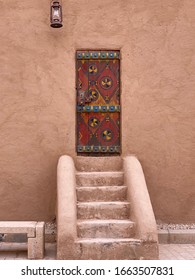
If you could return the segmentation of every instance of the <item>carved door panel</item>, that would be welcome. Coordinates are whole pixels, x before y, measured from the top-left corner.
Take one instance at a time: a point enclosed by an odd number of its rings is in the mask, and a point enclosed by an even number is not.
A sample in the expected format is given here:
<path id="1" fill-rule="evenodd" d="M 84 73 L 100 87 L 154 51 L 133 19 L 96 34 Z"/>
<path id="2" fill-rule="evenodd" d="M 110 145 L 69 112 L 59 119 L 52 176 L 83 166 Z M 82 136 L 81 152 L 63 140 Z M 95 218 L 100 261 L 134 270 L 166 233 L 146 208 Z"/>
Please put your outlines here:
<path id="1" fill-rule="evenodd" d="M 77 153 L 85 153 L 97 155 L 106 154 L 120 154 L 120 55 L 119 51 L 78 51 L 77 54 Z"/>

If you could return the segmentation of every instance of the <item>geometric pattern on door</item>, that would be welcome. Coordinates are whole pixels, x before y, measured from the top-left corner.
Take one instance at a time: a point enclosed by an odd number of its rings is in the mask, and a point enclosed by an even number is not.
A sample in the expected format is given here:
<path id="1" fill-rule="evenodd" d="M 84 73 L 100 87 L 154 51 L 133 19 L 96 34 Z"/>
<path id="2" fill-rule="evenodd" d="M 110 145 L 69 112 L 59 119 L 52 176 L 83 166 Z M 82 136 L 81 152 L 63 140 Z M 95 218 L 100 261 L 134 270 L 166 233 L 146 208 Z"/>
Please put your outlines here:
<path id="1" fill-rule="evenodd" d="M 76 55 L 77 61 L 76 65 L 77 71 L 77 81 L 76 85 L 77 89 L 77 153 L 102 154 L 119 154 L 121 149 L 120 144 L 120 51 L 77 51 Z"/>

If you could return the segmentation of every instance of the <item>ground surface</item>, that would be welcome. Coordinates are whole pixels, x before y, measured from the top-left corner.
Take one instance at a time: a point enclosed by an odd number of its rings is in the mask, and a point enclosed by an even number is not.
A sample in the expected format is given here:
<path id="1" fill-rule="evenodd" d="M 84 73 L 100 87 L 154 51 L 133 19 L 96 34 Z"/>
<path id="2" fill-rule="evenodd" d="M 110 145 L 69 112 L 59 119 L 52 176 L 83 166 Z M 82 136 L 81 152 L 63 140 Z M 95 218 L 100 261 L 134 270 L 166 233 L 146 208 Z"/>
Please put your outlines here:
<path id="1" fill-rule="evenodd" d="M 195 244 L 161 244 L 159 245 L 160 255 L 160 259 L 163 260 L 195 260 Z M 26 260 L 27 258 L 27 248 L 26 244 L 16 244 L 12 243 L 6 244 L 0 243 L 0 260 L 14 260 L 12 259 L 21 260 Z M 56 256 L 56 244 L 54 243 L 47 243 L 46 245 L 45 256 L 44 260 L 55 260 Z"/>

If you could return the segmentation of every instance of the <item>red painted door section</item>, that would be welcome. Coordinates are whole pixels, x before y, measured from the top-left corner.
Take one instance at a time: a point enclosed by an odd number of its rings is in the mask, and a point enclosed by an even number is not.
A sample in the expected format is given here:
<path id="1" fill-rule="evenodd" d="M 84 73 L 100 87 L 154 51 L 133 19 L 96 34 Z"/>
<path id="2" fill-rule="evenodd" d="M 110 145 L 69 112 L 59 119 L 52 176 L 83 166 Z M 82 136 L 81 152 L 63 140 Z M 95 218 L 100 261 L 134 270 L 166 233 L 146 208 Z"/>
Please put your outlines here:
<path id="1" fill-rule="evenodd" d="M 77 65 L 76 63 L 77 71 L 77 153 L 79 154 L 83 153 L 91 155 L 114 154 L 120 154 L 120 51 L 77 51 Z"/>

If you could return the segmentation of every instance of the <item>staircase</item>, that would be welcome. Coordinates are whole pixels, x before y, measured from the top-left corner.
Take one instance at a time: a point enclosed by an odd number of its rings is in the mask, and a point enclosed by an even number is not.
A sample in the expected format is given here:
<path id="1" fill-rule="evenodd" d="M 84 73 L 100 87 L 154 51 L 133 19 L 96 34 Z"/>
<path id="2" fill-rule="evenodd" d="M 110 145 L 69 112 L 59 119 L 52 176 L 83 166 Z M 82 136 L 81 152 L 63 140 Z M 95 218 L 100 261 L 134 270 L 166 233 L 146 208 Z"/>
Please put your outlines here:
<path id="1" fill-rule="evenodd" d="M 138 257 L 141 241 L 135 238 L 135 223 L 130 220 L 131 207 L 129 202 L 127 202 L 127 188 L 124 184 L 124 174 L 120 171 L 107 171 L 105 172 L 98 171 L 94 172 L 77 172 L 76 177 L 77 214 L 77 239 L 75 242 L 75 246 L 77 247 L 78 259 L 84 260 L 89 259 L 102 260 L 111 259 L 115 260 L 120 259 L 137 259 Z"/>
<path id="2" fill-rule="evenodd" d="M 155 219 L 144 175 L 140 162 L 135 156 L 128 156 L 124 158 L 116 157 L 79 157 L 75 160 L 69 156 L 64 155 L 59 159 L 57 171 L 57 259 L 70 260 L 108 260 L 158 259 L 158 239 Z"/>

